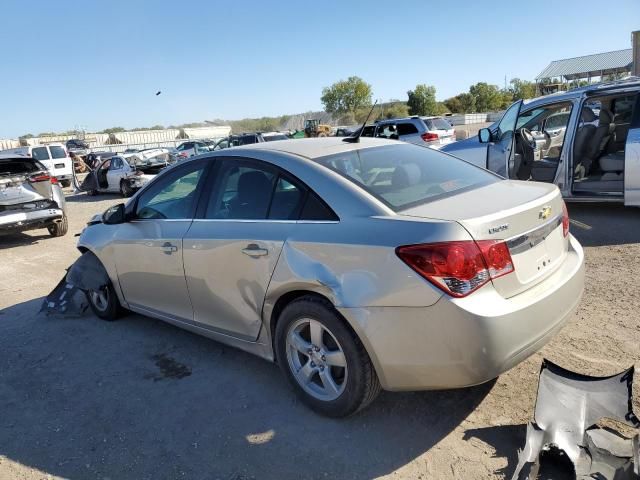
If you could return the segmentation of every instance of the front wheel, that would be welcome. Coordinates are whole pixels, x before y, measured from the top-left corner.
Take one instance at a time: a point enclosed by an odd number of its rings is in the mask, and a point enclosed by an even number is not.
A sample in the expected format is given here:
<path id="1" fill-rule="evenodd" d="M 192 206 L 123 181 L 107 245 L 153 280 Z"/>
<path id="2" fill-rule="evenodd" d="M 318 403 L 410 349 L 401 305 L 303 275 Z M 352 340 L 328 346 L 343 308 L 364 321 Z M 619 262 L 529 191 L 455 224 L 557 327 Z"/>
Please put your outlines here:
<path id="1" fill-rule="evenodd" d="M 107 321 L 112 321 L 117 319 L 120 315 L 121 309 L 120 304 L 111 282 L 97 290 L 89 290 L 86 292 L 86 296 L 93 313 L 100 318 Z"/>
<path id="2" fill-rule="evenodd" d="M 306 296 L 294 301 L 284 309 L 278 320 L 275 338 L 276 355 L 281 369 L 303 402 L 318 413 L 333 417 L 343 417 L 353 414 L 369 405 L 377 396 L 381 389 L 378 378 L 370 359 L 363 345 L 347 326 L 342 318 L 328 301 L 312 296 Z"/>
<path id="3" fill-rule="evenodd" d="M 126 181 L 122 180 L 120 184 L 120 192 L 123 197 L 129 197 L 133 195 L 135 191 Z"/>

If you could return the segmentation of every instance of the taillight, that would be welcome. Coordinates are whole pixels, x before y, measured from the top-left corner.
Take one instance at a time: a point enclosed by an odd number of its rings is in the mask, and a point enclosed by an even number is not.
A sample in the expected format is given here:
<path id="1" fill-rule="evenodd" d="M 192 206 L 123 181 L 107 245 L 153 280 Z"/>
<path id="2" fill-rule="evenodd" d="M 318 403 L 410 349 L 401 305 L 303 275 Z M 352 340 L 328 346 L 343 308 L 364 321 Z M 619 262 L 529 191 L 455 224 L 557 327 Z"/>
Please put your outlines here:
<path id="1" fill-rule="evenodd" d="M 489 281 L 515 271 L 507 244 L 503 242 L 490 240 L 476 242 L 471 240 L 402 246 L 397 248 L 396 253 L 400 259 L 424 278 L 447 293 L 455 297 L 463 297 L 476 290 Z"/>
<path id="2" fill-rule="evenodd" d="M 563 237 L 567 237 L 569 233 L 569 226 L 570 224 L 568 210 L 564 201 L 562 203 L 562 209 L 563 215 L 562 214 Z"/>
<path id="3" fill-rule="evenodd" d="M 28 177 L 28 181 L 32 183 L 47 181 L 51 181 L 51 177 L 49 174 L 45 173 L 38 173 Z"/>
<path id="4" fill-rule="evenodd" d="M 426 142 L 437 140 L 439 138 L 437 133 L 426 132 L 421 135 L 421 138 Z"/>
<path id="5" fill-rule="evenodd" d="M 50 177 L 50 180 L 51 184 L 55 185 L 59 183 L 56 177 Z"/>

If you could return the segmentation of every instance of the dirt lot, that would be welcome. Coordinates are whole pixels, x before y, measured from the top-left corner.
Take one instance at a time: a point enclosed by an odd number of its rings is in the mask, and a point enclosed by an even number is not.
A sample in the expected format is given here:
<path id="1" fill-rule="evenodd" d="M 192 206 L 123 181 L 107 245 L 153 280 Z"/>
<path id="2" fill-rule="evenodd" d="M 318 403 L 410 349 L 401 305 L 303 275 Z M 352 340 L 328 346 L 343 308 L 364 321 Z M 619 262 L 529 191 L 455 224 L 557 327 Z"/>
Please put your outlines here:
<path id="1" fill-rule="evenodd" d="M 568 368 L 594 375 L 612 374 L 640 361 L 640 210 L 601 206 L 570 206 L 574 233 L 585 246 L 587 259 L 586 293 L 578 312 L 560 334 L 539 353 L 491 383 L 474 388 L 448 392 L 384 393 L 367 411 L 346 420 L 331 420 L 315 415 L 299 404 L 275 365 L 143 316 L 131 315 L 113 324 L 92 317 L 52 319 L 38 314 L 43 299 L 77 256 L 74 237 L 91 215 L 120 200 L 116 197 L 69 197 L 70 231 L 66 237 L 51 239 L 44 230 L 0 239 L 0 479 L 70 478 L 75 479 L 193 479 L 460 478 L 511 478 L 518 450 L 524 443 L 525 425 L 532 415 L 540 363 L 544 356 Z M 636 387 L 635 410 L 640 413 L 640 396 Z"/>

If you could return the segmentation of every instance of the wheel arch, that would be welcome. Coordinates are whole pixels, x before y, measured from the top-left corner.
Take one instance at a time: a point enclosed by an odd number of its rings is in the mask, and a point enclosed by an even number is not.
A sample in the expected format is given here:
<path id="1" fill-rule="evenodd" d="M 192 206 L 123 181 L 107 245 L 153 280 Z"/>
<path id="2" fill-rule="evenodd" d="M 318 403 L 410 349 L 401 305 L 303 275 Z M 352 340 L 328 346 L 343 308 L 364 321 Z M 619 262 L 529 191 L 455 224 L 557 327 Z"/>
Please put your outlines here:
<path id="1" fill-rule="evenodd" d="M 373 365 L 378 378 L 383 381 L 381 369 L 378 358 L 364 334 L 363 330 L 357 322 L 354 324 L 349 318 L 342 314 L 329 296 L 310 285 L 294 289 L 282 293 L 271 303 L 265 305 L 265 319 L 268 321 L 267 330 L 269 334 L 269 344 L 273 354 L 273 359 L 277 364 L 277 358 L 275 344 L 275 333 L 277 324 L 279 317 L 286 307 L 293 302 L 306 296 L 310 296 L 324 301 L 331 307 L 349 330 L 362 344 Z"/>

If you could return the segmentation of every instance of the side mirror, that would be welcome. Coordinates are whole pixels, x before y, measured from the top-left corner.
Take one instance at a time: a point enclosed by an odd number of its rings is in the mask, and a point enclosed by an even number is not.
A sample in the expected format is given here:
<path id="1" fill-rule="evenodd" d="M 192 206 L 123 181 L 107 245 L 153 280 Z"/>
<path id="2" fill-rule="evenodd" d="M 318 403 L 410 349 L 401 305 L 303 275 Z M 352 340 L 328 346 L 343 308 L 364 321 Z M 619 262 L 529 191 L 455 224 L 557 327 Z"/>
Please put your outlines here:
<path id="1" fill-rule="evenodd" d="M 125 207 L 124 203 L 120 203 L 109 208 L 103 213 L 102 220 L 103 223 L 108 225 L 125 223 L 126 219 L 125 211 Z"/>
<path id="2" fill-rule="evenodd" d="M 491 140 L 491 132 L 488 128 L 484 128 L 479 130 L 478 134 L 479 142 L 482 143 L 489 143 Z"/>

